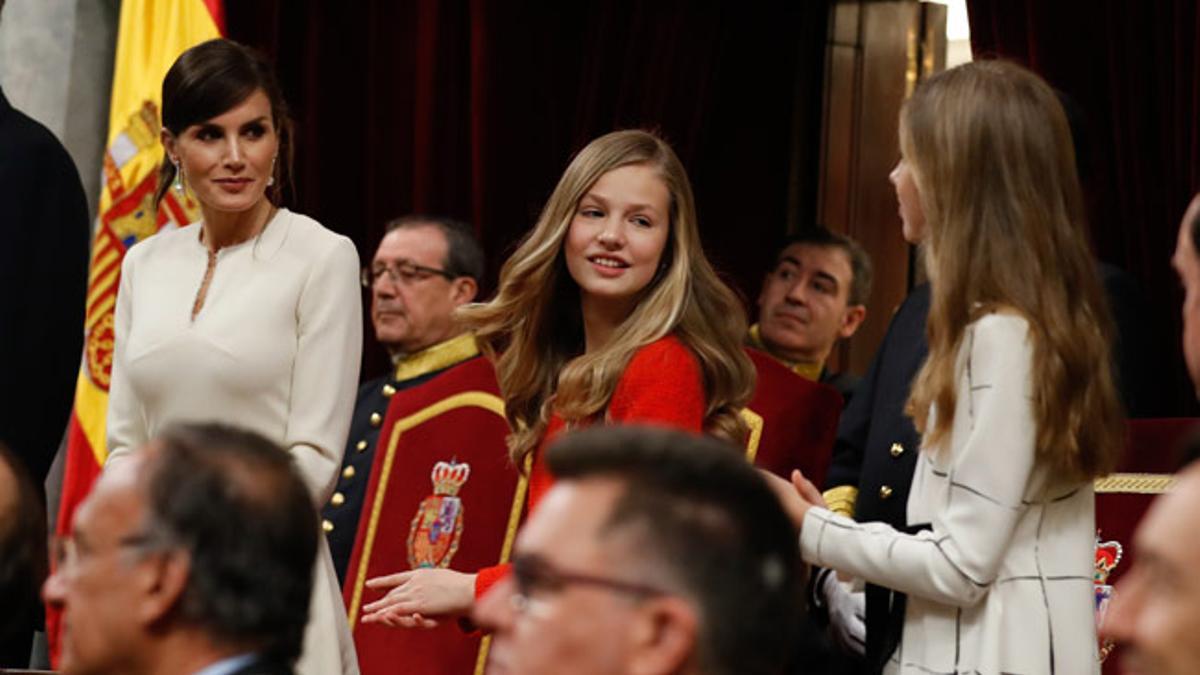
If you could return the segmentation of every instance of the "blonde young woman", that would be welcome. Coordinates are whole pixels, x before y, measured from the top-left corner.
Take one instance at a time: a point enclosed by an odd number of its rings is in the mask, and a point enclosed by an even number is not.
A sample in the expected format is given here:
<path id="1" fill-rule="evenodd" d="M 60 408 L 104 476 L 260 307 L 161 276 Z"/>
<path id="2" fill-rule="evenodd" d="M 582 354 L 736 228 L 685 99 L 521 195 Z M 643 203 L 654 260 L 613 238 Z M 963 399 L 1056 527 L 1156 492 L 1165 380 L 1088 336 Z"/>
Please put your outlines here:
<path id="1" fill-rule="evenodd" d="M 552 482 L 539 460 L 547 444 L 565 429 L 599 423 L 649 422 L 710 434 L 741 445 L 746 432 L 738 412 L 752 397 L 755 370 L 741 347 L 746 328 L 743 310 L 735 295 L 720 281 L 701 250 L 691 186 L 681 163 L 666 142 L 646 131 L 614 131 L 589 143 L 568 166 L 535 226 L 501 271 L 499 291 L 493 301 L 468 308 L 464 315 L 495 362 L 512 432 L 508 445 L 517 467 L 530 467 L 529 509 L 533 509 Z M 415 570 L 372 580 L 368 586 L 391 589 L 384 598 L 366 606 L 365 620 L 406 627 L 435 625 L 440 618 L 463 615 L 507 569 L 503 566 L 468 575 L 450 570 Z"/>
<path id="2" fill-rule="evenodd" d="M 859 524 L 826 510 L 812 485 L 794 475 L 795 489 L 782 492 L 800 532 L 803 558 L 906 594 L 908 603 L 893 607 L 900 630 L 884 673 L 1089 673 L 1098 671 L 1092 583 L 1094 528 L 1092 479 L 1113 469 L 1124 432 L 1110 368 L 1109 317 L 1083 233 L 1082 202 L 1067 122 L 1054 93 L 1041 79 L 1016 65 L 996 61 L 968 64 L 935 76 L 919 86 L 899 117 L 902 159 L 892 174 L 906 234 L 924 241 L 932 294 L 928 323 L 929 355 L 914 383 L 907 407 L 924 439 L 907 507 L 910 534 L 882 524 Z"/>

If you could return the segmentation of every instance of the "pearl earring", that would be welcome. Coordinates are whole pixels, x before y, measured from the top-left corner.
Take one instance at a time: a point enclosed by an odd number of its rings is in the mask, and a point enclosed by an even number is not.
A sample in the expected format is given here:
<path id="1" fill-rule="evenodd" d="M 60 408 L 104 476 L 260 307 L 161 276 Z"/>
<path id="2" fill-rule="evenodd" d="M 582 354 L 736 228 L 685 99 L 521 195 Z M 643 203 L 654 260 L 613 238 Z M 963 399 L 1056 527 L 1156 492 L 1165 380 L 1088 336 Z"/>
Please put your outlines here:
<path id="1" fill-rule="evenodd" d="M 183 170 L 179 160 L 174 160 L 173 162 L 176 172 L 173 188 L 182 195 L 184 191 L 183 178 Z"/>
<path id="2" fill-rule="evenodd" d="M 272 158 L 272 163 L 271 167 L 270 174 L 266 183 L 268 187 L 275 185 L 275 179 L 274 175 L 277 156 Z"/>

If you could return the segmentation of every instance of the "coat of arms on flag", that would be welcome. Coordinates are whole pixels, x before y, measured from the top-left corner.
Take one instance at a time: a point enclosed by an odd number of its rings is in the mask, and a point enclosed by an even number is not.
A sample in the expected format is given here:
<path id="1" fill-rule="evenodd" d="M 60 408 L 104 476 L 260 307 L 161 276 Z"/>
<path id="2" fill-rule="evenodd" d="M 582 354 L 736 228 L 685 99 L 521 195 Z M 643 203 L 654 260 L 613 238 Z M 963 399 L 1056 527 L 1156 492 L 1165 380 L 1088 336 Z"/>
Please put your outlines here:
<path id="1" fill-rule="evenodd" d="M 422 500 L 412 521 L 408 541 L 408 562 L 411 568 L 447 568 L 459 546 L 463 529 L 463 505 L 458 493 L 470 476 L 470 466 L 466 463 L 457 463 L 453 458 L 450 462 L 440 461 L 435 464 L 431 473 L 433 494 Z"/>

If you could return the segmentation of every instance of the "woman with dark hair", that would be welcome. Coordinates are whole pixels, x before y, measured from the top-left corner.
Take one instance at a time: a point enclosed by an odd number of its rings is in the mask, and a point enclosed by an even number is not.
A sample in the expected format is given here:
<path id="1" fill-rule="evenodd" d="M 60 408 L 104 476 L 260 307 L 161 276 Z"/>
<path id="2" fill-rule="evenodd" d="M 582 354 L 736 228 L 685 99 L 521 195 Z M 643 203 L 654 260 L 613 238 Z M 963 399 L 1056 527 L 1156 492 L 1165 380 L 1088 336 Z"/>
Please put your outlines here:
<path id="1" fill-rule="evenodd" d="M 115 338 L 107 433 L 110 464 L 139 448 L 170 422 L 217 420 L 256 431 L 286 447 L 305 477 L 317 506 L 327 501 L 338 472 L 353 405 L 361 347 L 361 325 L 357 254 L 353 244 L 309 218 L 280 207 L 281 187 L 287 180 L 291 157 L 290 128 L 286 107 L 271 69 L 257 54 L 235 42 L 217 39 L 195 46 L 182 54 L 164 78 L 162 100 L 164 160 L 160 172 L 159 200 L 167 189 L 190 190 L 200 205 L 201 221 L 160 233 L 128 251 L 123 263 L 115 315 Z M 338 585 L 322 536 L 303 654 L 296 671 L 306 674 L 354 673 L 358 670 Z"/>

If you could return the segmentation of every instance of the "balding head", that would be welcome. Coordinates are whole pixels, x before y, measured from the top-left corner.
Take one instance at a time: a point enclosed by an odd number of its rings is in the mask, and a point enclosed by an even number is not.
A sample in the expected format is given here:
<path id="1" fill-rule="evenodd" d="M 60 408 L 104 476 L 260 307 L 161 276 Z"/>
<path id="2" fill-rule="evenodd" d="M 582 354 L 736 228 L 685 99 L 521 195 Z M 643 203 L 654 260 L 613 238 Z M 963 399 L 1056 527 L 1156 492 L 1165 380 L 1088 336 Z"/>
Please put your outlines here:
<path id="1" fill-rule="evenodd" d="M 92 492 L 77 511 L 67 554 L 44 588 L 47 602 L 64 610 L 62 671 L 71 675 L 93 673 L 192 672 L 224 656 L 252 652 L 289 664 L 298 656 L 307 619 L 318 533 L 316 513 L 303 481 L 287 452 L 259 435 L 215 424 L 196 424 L 171 427 L 133 455 L 106 468 Z"/>
<path id="2" fill-rule="evenodd" d="M 1189 374 L 1194 385 L 1200 394 L 1200 194 L 1196 194 L 1192 200 L 1180 223 L 1177 239 L 1176 249 L 1172 259 L 1172 264 L 1178 275 L 1185 294 L 1182 311 L 1183 321 L 1183 350 Z"/>

